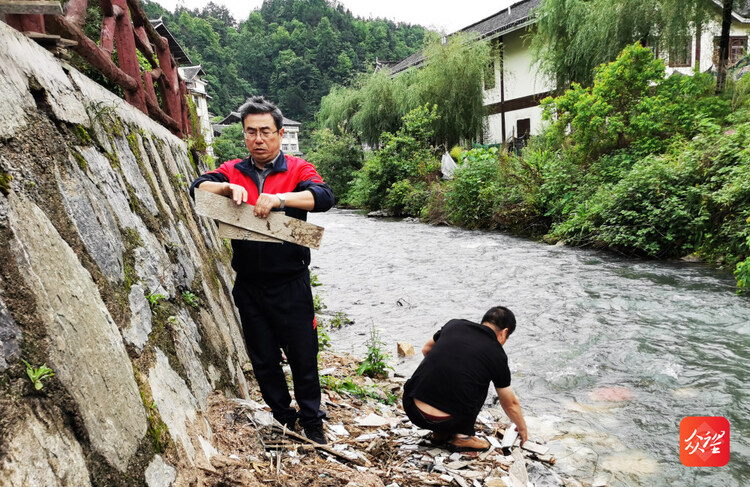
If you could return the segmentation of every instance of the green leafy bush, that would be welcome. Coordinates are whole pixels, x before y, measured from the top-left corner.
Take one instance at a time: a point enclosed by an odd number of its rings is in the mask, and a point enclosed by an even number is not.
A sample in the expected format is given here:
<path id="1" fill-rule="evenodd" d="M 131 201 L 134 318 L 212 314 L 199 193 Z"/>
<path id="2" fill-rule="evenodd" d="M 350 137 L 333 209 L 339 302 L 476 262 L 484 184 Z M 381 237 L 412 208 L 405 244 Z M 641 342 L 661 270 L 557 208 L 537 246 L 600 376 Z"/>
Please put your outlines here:
<path id="1" fill-rule="evenodd" d="M 341 135 L 336 135 L 329 129 L 325 128 L 312 133 L 313 150 L 309 154 L 307 158 L 317 169 L 323 178 L 332 189 L 338 201 L 343 201 L 355 174 L 363 165 L 363 152 L 361 146 L 351 134 L 341 131 Z"/>
<path id="2" fill-rule="evenodd" d="M 738 292 L 743 293 L 747 292 L 750 288 L 750 256 L 747 259 L 737 264 L 734 274 L 736 278 L 737 282 Z"/>
<path id="3" fill-rule="evenodd" d="M 416 189 L 415 184 L 419 182 L 425 183 L 438 177 L 440 165 L 434 150 L 428 145 L 432 132 L 432 124 L 436 118 L 436 107 L 426 105 L 409 112 L 403 119 L 403 126 L 396 134 L 384 133 L 381 138 L 381 149 L 365 162 L 362 168 L 357 174 L 347 200 L 355 206 L 374 210 L 388 207 L 387 196 L 396 183 L 406 180 Z M 390 202 L 394 207 L 405 209 L 407 205 L 407 196 L 402 193 L 410 188 L 401 182 Z M 426 202 L 426 197 L 419 197 Z M 418 211 L 410 214 L 419 215 Z"/>
<path id="4" fill-rule="evenodd" d="M 540 181 L 540 174 L 537 166 L 538 162 L 533 156 L 525 159 L 504 152 L 495 147 L 476 148 L 464 153 L 463 161 L 454 174 L 454 180 L 449 183 L 446 198 L 446 206 L 450 222 L 472 228 L 513 227 L 524 233 L 529 233 L 529 229 L 539 217 L 538 204 Z"/>
<path id="5" fill-rule="evenodd" d="M 246 146 L 241 123 L 236 123 L 224 128 L 220 136 L 216 137 L 213 142 L 213 146 L 217 162 L 222 163 L 228 160 L 239 159 L 244 159 L 250 155 Z"/>
<path id="6" fill-rule="evenodd" d="M 464 161 L 456 170 L 448 192 L 446 196 L 446 206 L 450 222 L 470 228 L 488 227 L 492 225 L 492 218 L 497 206 L 496 195 L 498 191 L 498 183 L 500 176 L 500 156 L 497 148 L 493 147 L 488 149 L 473 149 L 465 154 Z"/>

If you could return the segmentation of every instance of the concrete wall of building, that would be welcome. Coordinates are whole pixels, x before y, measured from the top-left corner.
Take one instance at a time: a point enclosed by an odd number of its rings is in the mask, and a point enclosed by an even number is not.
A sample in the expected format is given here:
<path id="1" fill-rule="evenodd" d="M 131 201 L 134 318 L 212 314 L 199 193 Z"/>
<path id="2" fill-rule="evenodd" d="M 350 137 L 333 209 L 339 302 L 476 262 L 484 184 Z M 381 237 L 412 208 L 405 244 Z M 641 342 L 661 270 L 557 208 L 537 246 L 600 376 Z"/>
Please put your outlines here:
<path id="1" fill-rule="evenodd" d="M 721 31 L 721 22 L 718 18 L 703 27 L 700 39 L 700 45 L 697 41 L 697 36 L 694 35 L 690 43 L 690 64 L 687 66 L 670 66 L 670 61 L 666 52 L 660 52 L 659 57 L 665 60 L 667 76 L 676 72 L 687 75 L 692 74 L 696 67 L 696 53 L 699 45 L 700 47 L 700 53 L 699 68 L 700 72 L 705 72 L 710 70 L 716 72 L 716 51 Z M 745 37 L 745 52 L 747 52 L 748 44 L 748 37 L 750 37 L 750 24 L 745 24 L 738 22 L 734 22 L 731 27 L 730 32 L 730 37 Z"/>

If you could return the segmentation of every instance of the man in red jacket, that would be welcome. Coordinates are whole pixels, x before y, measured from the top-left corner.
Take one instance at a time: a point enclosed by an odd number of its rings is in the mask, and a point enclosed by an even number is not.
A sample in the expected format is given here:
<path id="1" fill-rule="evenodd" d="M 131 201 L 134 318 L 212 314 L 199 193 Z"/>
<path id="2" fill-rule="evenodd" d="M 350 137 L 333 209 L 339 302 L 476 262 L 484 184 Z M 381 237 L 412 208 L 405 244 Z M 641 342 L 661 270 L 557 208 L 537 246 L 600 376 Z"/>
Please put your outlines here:
<path id="1" fill-rule="evenodd" d="M 326 415 L 320 410 L 320 390 L 317 361 L 318 345 L 312 294 L 309 278 L 310 249 L 295 244 L 232 240 L 233 253 L 232 266 L 237 273 L 232 295 L 240 314 L 247 349 L 262 395 L 277 420 L 293 429 L 298 418 L 308 438 L 321 444 L 327 441 L 321 424 Z M 334 203 L 333 193 L 310 163 L 302 159 L 283 154 L 280 149 L 284 131 L 282 127 L 283 117 L 279 108 L 262 97 L 253 97 L 240 109 L 246 145 L 251 157 L 224 162 L 220 167 L 197 178 L 191 186 L 191 195 L 196 188 L 229 197 L 238 205 L 245 203 L 253 204 L 255 217 L 265 218 L 273 211 L 284 211 L 287 216 L 305 220 L 308 211 L 318 212 L 330 210 Z M 291 406 L 291 399 L 282 368 L 280 348 L 284 350 L 292 371 L 294 390 L 299 412 Z"/>

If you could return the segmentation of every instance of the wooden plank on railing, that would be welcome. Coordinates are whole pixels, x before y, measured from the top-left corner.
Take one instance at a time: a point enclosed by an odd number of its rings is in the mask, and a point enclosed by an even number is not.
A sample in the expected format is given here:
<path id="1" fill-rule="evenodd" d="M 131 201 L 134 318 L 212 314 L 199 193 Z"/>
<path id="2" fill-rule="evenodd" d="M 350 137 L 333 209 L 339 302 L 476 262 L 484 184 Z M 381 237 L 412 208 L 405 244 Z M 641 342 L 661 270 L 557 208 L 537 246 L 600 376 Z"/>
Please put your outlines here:
<path id="1" fill-rule="evenodd" d="M 195 193 L 196 212 L 200 215 L 214 219 L 227 224 L 281 240 L 316 249 L 319 248 L 324 228 L 295 218 L 288 217 L 281 212 L 273 212 L 265 219 L 256 217 L 253 212 L 254 206 L 247 204 L 237 205 L 229 198 L 205 191 L 196 188 Z"/>
<path id="2" fill-rule="evenodd" d="M 62 15 L 63 11 L 60 2 L 56 0 L 0 0 L 0 13 L 7 14 L 32 14 L 55 15 Z"/>

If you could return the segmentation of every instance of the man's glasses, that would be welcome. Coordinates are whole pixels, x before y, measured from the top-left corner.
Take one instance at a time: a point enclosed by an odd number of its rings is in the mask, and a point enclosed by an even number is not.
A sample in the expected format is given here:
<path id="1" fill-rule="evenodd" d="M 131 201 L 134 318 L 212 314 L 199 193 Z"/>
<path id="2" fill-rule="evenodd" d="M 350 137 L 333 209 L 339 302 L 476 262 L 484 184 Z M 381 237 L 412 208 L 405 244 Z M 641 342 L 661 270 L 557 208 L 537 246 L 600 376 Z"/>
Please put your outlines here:
<path id="1" fill-rule="evenodd" d="M 266 140 L 274 134 L 278 132 L 278 130 L 273 131 L 269 128 L 264 128 L 259 130 L 253 129 L 248 129 L 244 131 L 245 138 L 250 139 L 254 139 L 258 136 L 260 136 L 262 140 Z"/>

